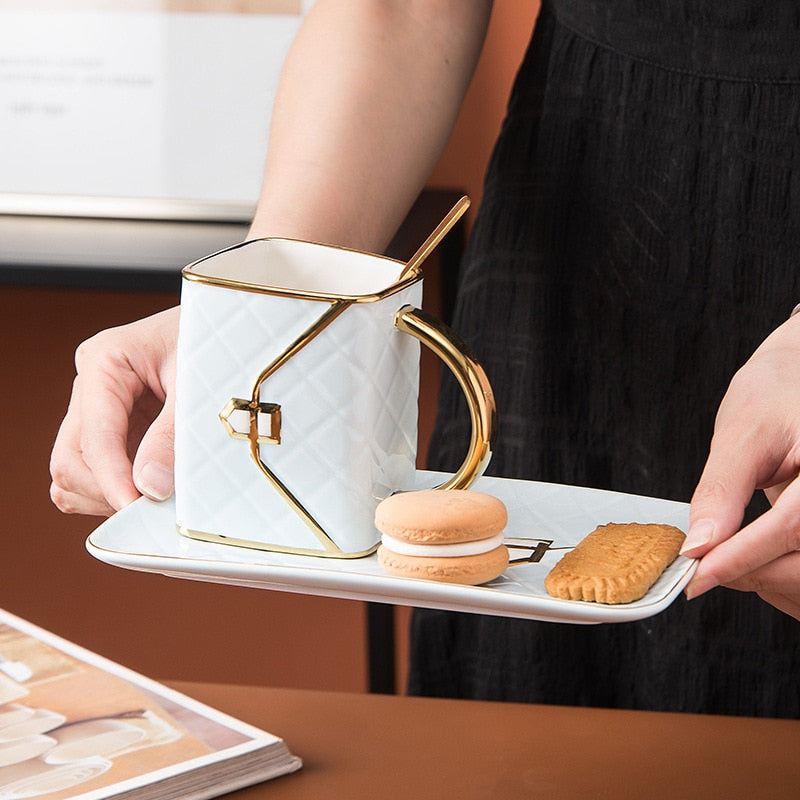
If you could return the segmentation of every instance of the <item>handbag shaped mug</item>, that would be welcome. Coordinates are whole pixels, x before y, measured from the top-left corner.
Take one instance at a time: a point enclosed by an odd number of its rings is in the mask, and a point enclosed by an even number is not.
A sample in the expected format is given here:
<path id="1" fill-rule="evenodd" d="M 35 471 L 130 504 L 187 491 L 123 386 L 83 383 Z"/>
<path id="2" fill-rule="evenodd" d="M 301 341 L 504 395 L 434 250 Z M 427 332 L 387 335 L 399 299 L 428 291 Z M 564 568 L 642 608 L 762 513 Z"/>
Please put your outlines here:
<path id="1" fill-rule="evenodd" d="M 421 309 L 422 272 L 393 259 L 358 251 L 290 239 L 270 238 L 247 241 L 192 263 L 183 270 L 176 384 L 175 476 L 176 522 L 181 533 L 194 538 L 283 552 L 343 558 L 373 553 L 381 538 L 374 526 L 374 511 L 379 501 L 398 490 L 414 488 L 420 341 L 433 349 L 454 373 L 464 391 L 473 427 L 463 466 L 440 488 L 467 488 L 484 470 L 490 457 L 495 425 L 495 408 L 491 388 L 483 370 L 454 333 Z"/>

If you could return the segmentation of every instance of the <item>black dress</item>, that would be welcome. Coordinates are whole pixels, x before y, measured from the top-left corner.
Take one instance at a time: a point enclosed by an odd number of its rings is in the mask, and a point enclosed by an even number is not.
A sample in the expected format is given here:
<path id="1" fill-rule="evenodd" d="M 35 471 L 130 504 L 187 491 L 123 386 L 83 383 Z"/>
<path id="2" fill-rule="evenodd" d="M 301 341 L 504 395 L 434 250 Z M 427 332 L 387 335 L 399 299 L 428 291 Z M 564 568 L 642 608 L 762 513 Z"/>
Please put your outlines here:
<path id="1" fill-rule="evenodd" d="M 688 501 L 707 454 L 716 409 L 734 372 L 800 300 L 800 7 L 792 0 L 602 0 L 545 0 L 491 161 L 481 205 L 462 266 L 454 326 L 475 350 L 497 395 L 500 431 L 489 474 L 598 487 Z M 418 610 L 413 616 L 409 691 L 414 694 L 648 709 L 800 717 L 800 624 L 749 594 L 718 588 L 692 603 L 679 599 L 665 612 L 642 622 L 584 627 Z M 463 458 L 469 427 L 459 390 L 445 378 L 431 467 L 452 470 Z"/>

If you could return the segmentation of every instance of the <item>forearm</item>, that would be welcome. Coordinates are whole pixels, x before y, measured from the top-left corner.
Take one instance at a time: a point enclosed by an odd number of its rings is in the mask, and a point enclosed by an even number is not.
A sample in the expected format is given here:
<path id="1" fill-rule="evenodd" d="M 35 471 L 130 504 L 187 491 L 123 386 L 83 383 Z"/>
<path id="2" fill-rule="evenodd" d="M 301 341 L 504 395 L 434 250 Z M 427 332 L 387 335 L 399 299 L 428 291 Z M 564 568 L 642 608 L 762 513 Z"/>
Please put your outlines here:
<path id="1" fill-rule="evenodd" d="M 301 27 L 284 68 L 273 110 L 263 188 L 251 231 L 252 236 L 278 235 L 333 243 L 373 251 L 383 250 L 432 171 L 449 136 L 482 46 L 491 4 L 488 0 L 419 2 L 376 2 L 372 0 L 318 0 Z"/>

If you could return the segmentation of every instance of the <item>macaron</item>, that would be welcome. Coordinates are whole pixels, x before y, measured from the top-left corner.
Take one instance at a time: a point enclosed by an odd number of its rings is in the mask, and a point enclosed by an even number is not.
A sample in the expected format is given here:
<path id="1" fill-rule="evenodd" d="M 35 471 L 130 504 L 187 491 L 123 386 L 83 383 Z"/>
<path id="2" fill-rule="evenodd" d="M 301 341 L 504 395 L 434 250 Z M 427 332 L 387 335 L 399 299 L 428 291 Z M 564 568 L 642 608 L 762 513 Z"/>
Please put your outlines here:
<path id="1" fill-rule="evenodd" d="M 494 496 L 471 490 L 437 490 L 433 489 L 398 493 L 383 500 L 376 509 L 375 524 L 382 536 L 378 552 L 378 561 L 383 570 L 391 575 L 470 585 L 485 583 L 499 577 L 509 564 L 508 548 L 503 544 L 503 531 L 507 523 L 507 511 L 504 503 Z"/>

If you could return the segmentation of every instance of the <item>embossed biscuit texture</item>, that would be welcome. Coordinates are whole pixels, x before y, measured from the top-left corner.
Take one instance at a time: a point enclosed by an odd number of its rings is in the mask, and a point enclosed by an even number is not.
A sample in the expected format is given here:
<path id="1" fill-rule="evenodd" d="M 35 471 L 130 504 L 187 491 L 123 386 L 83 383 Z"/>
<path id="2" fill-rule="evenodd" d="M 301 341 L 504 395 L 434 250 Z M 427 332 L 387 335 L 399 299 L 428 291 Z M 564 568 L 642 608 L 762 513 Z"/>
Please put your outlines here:
<path id="1" fill-rule="evenodd" d="M 677 527 L 663 524 L 612 523 L 596 528 L 558 562 L 546 577 L 545 586 L 549 594 L 560 599 L 579 600 L 610 604 L 628 603 L 640 599 L 677 556 L 685 536 Z"/>

